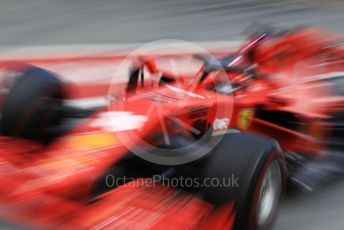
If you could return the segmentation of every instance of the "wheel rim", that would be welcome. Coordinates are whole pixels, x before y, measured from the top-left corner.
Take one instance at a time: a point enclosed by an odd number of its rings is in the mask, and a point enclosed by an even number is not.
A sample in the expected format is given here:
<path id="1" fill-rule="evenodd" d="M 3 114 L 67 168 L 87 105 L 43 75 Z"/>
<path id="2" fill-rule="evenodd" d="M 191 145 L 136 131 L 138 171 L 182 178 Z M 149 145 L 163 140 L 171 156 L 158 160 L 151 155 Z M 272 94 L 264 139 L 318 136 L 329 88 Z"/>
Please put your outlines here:
<path id="1" fill-rule="evenodd" d="M 281 169 L 277 159 L 270 164 L 265 172 L 260 189 L 259 194 L 257 205 L 256 221 L 258 226 L 265 226 L 269 221 L 273 215 L 278 205 L 282 189 L 282 182 Z"/>

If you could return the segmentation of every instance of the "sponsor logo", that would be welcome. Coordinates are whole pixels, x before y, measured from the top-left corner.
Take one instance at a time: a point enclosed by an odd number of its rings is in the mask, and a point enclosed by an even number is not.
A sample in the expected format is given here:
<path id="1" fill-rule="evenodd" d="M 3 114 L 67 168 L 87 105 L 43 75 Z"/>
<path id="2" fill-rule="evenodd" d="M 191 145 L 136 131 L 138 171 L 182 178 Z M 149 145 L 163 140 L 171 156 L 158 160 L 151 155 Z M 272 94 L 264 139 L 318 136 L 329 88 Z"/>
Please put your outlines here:
<path id="1" fill-rule="evenodd" d="M 133 130 L 137 130 L 143 127 L 143 126 L 148 119 L 146 116 L 133 114 L 132 112 L 116 111 L 108 111 L 110 112 L 105 112 L 100 114 L 98 118 L 93 122 L 91 123 L 91 127 L 100 127 L 109 132 L 116 132 Z"/>
<path id="2" fill-rule="evenodd" d="M 221 119 L 215 119 L 214 123 L 213 124 L 213 131 L 220 131 L 227 130 L 229 126 L 229 120 L 230 122 L 229 118 L 223 118 Z"/>
<path id="3" fill-rule="evenodd" d="M 95 133 L 90 133 L 74 135 L 67 139 L 68 147 L 80 149 L 96 149 L 108 147 L 110 146 L 117 145 L 120 143 L 119 139 L 114 133 L 100 132 L 93 132 Z"/>

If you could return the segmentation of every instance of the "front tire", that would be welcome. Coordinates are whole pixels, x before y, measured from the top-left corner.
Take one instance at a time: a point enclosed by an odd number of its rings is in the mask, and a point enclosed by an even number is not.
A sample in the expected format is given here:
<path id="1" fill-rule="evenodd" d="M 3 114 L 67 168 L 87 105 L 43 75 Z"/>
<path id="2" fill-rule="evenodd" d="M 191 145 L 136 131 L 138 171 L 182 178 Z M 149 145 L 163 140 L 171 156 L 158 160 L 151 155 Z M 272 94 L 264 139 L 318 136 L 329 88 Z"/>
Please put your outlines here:
<path id="1" fill-rule="evenodd" d="M 225 210 L 227 205 L 234 201 L 236 216 L 234 225 L 234 229 L 239 230 L 261 230 L 269 229 L 273 224 L 278 212 L 281 198 L 285 188 L 286 166 L 283 155 L 277 143 L 273 140 L 255 135 L 244 133 L 227 134 L 203 162 L 197 167 L 201 173 L 197 177 L 199 176 L 203 182 L 208 178 L 215 178 L 221 182 L 229 178 L 238 178 L 238 184 L 231 183 L 228 187 L 228 183 L 221 186 L 208 186 L 201 188 L 201 193 L 204 199 L 213 204 L 219 210 Z"/>

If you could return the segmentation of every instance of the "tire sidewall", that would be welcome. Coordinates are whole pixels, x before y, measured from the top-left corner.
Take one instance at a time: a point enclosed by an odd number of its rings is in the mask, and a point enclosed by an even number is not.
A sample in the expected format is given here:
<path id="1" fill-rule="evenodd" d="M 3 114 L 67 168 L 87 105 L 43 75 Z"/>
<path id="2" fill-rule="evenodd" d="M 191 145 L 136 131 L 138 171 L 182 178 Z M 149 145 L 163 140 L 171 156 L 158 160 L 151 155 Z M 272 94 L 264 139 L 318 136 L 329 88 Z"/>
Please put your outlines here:
<path id="1" fill-rule="evenodd" d="M 251 182 L 251 187 L 248 194 L 252 194 L 252 199 L 247 203 L 248 209 L 248 223 L 247 230 L 253 230 L 270 229 L 276 216 L 278 215 L 278 207 L 281 200 L 284 194 L 286 181 L 285 170 L 286 170 L 284 160 L 280 152 L 277 150 L 271 153 L 262 165 L 261 170 L 257 170 L 255 175 Z M 258 201 L 263 180 L 266 172 L 269 167 L 276 160 L 279 165 L 282 180 L 281 181 L 281 192 L 278 198 L 278 202 L 274 208 L 271 215 L 263 226 L 257 226 L 256 220 Z"/>

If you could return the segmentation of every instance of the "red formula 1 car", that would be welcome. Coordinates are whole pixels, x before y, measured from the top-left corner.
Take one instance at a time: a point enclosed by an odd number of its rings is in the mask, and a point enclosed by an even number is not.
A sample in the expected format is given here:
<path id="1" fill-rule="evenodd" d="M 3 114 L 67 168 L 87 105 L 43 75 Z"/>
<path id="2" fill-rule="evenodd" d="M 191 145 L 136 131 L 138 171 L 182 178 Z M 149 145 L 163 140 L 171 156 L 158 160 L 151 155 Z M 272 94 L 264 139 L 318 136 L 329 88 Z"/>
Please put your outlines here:
<path id="1" fill-rule="evenodd" d="M 159 68 L 156 59 L 147 55 L 132 57 L 133 64 L 126 84 L 111 84 L 109 92 L 100 85 L 82 86 L 82 94 L 108 94 L 109 102 L 107 106 L 86 109 L 71 106 L 68 99 L 80 94 L 80 88 L 62 81 L 52 72 L 30 65 L 20 65 L 10 62 L 3 62 L 1 134 L 0 167 L 0 216 L 8 220 L 35 228 L 86 229 L 207 229 L 269 229 L 276 216 L 288 177 L 293 183 L 311 189 L 306 164 L 317 162 L 327 164 L 333 159 L 330 152 L 339 152 L 342 146 L 339 140 L 343 105 L 341 74 L 344 52 L 337 44 L 337 39 L 329 36 L 324 39 L 324 32 L 309 28 L 278 33 L 265 30 L 253 34 L 243 46 L 236 51 L 221 56 L 195 55 L 196 60 L 202 64 L 200 70 L 192 75 L 181 76 Z"/>

